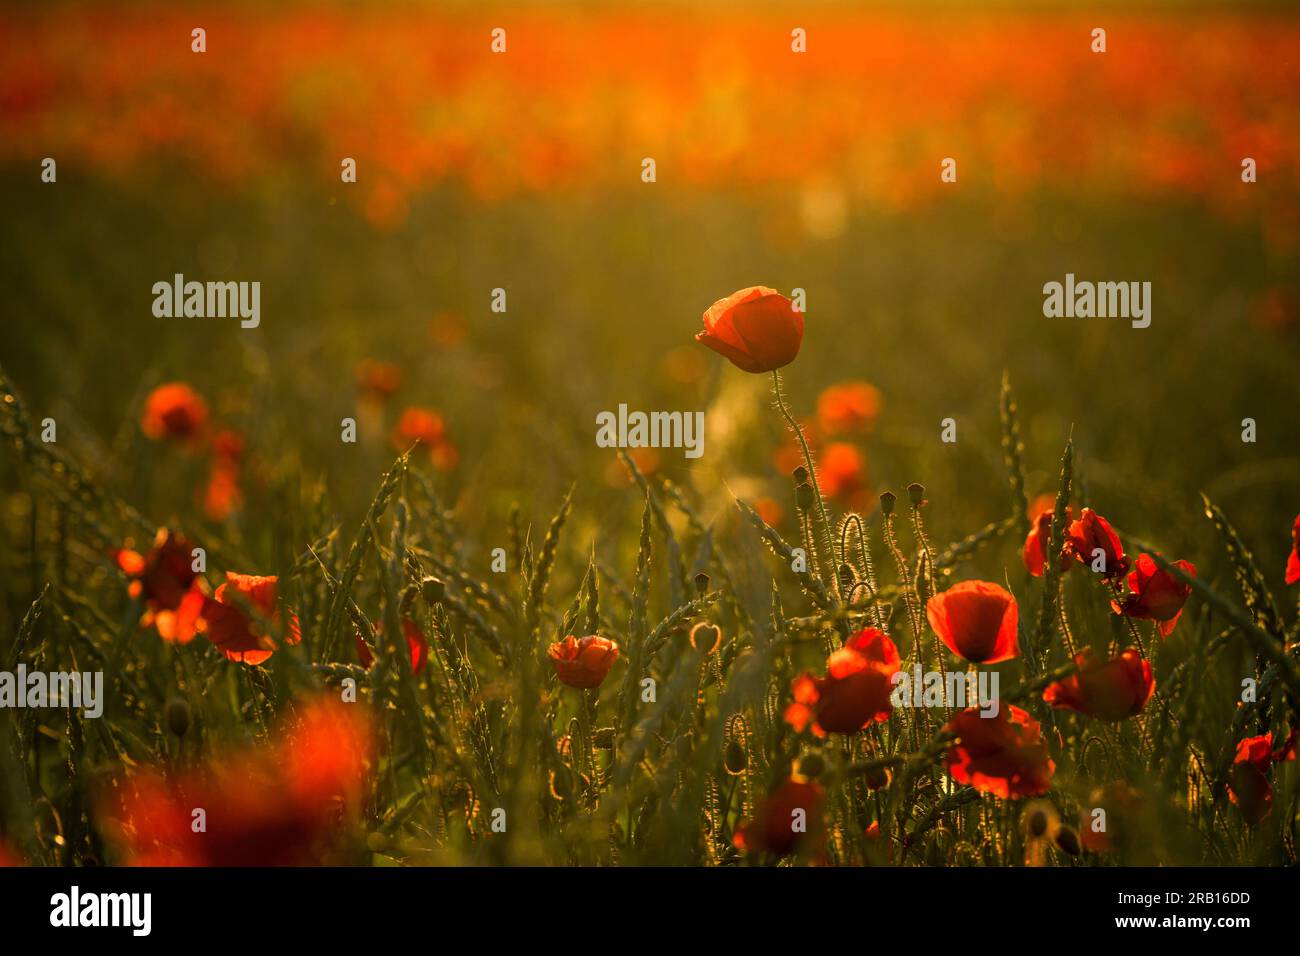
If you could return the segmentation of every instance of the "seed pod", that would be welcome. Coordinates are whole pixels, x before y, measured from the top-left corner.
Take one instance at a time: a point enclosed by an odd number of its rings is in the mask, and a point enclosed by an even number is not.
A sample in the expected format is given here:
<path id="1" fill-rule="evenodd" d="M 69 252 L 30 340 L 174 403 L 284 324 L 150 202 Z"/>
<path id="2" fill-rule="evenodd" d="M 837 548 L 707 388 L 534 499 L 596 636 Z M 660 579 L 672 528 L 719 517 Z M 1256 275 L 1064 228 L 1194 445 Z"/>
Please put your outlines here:
<path id="1" fill-rule="evenodd" d="M 422 593 L 425 601 L 431 605 L 439 603 L 442 599 L 445 593 L 445 583 L 437 577 L 430 576 L 424 578 L 421 584 Z"/>
<path id="2" fill-rule="evenodd" d="M 191 707 L 185 699 L 178 697 L 171 697 L 164 706 L 164 715 L 167 728 L 178 738 L 185 736 L 191 723 Z"/>
<path id="3" fill-rule="evenodd" d="M 802 755 L 799 759 L 797 772 L 802 776 L 812 779 L 818 778 L 825 769 L 825 761 L 820 752 L 811 751 Z"/>
<path id="4" fill-rule="evenodd" d="M 889 490 L 880 495 L 881 510 L 884 515 L 889 515 L 893 513 L 897 496 Z"/>
<path id="5" fill-rule="evenodd" d="M 796 486 L 796 503 L 798 508 L 802 511 L 807 511 L 812 508 L 815 500 L 814 492 L 810 484 L 804 483 Z"/>
<path id="6" fill-rule="evenodd" d="M 694 575 L 694 584 L 698 594 L 703 595 L 707 593 L 710 581 L 710 577 L 706 571 L 700 571 Z"/>
<path id="7" fill-rule="evenodd" d="M 1040 838 L 1046 833 L 1048 826 L 1048 815 L 1041 809 L 1036 809 L 1029 814 L 1027 822 L 1027 828 L 1030 835 L 1035 838 Z"/>
<path id="8" fill-rule="evenodd" d="M 808 482 L 809 477 L 809 473 L 805 467 L 801 465 L 794 469 L 793 473 L 793 477 L 796 485 L 802 485 Z"/>
<path id="9" fill-rule="evenodd" d="M 728 773 L 734 776 L 743 773 L 748 763 L 748 758 L 745 749 L 738 741 L 733 740 L 728 743 L 724 756 L 724 766 Z"/>
<path id="10" fill-rule="evenodd" d="M 389 844 L 387 836 L 380 831 L 374 831 L 369 834 L 366 841 L 368 849 L 374 853 L 382 853 L 388 848 Z"/>
<path id="11" fill-rule="evenodd" d="M 1055 843 L 1064 852 L 1072 856 L 1077 856 L 1080 852 L 1080 844 L 1076 831 L 1071 827 L 1064 825 L 1058 829 L 1055 838 Z"/>
<path id="12" fill-rule="evenodd" d="M 909 496 L 911 503 L 915 506 L 919 506 L 924 503 L 925 490 L 923 485 L 919 483 L 911 483 L 908 487 Z"/>

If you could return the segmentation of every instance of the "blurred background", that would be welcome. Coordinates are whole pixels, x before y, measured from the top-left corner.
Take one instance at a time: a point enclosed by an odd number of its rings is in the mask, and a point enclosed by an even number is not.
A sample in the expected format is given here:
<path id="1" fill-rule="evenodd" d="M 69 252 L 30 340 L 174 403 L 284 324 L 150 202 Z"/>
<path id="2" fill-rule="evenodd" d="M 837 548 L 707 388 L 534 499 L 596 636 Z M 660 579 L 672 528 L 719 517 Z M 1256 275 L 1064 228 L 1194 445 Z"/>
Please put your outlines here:
<path id="1" fill-rule="evenodd" d="M 874 492 L 926 482 L 937 540 L 954 540 L 1006 514 L 1008 497 L 998 441 L 998 390 L 1005 370 L 1020 400 L 1031 496 L 1053 488 L 1061 448 L 1072 427 L 1085 494 L 1119 527 L 1189 558 L 1217 548 L 1196 494 L 1206 490 L 1236 522 L 1278 584 L 1300 495 L 1297 296 L 1300 18 L 1279 4 L 1040 5 L 686 4 L 196 4 L 44 5 L 0 10 L 0 280 L 4 293 L 0 360 L 35 418 L 56 418 L 60 446 L 150 518 L 219 526 L 246 553 L 266 557 L 279 487 L 318 485 L 330 511 L 358 516 L 404 436 L 393 437 L 408 406 L 438 413 L 446 436 L 435 478 L 485 551 L 497 543 L 511 501 L 546 515 L 573 481 L 588 504 L 621 500 L 619 509 L 581 508 L 589 537 L 607 522 L 632 529 L 640 506 L 612 452 L 595 447 L 595 414 L 605 409 L 708 410 L 705 456 L 689 462 L 675 449 L 639 456 L 642 467 L 694 488 L 709 516 L 731 515 L 730 492 L 765 501 L 771 519 L 791 510 L 785 441 L 765 377 L 744 375 L 692 341 L 705 307 L 743 285 L 807 290 L 804 351 L 785 374 L 793 406 L 815 427 L 817 396 L 838 381 L 873 385 L 866 421 L 840 441 L 838 504 L 870 507 Z M 207 454 L 155 446 L 138 427 L 145 394 L 174 379 L 192 384 L 245 460 L 236 499 L 213 505 Z M 261 327 L 243 331 L 234 319 L 155 319 L 152 286 L 178 273 L 195 280 L 261 281 Z M 1153 323 L 1044 317 L 1042 286 L 1070 272 L 1083 280 L 1152 282 Z M 5 519 L 20 535 L 26 497 L 13 494 Z M 360 421 L 359 445 L 339 443 L 343 416 Z M 940 420 L 956 419 L 958 442 L 939 442 Z M 940 183 L 942 158 L 957 160 L 957 183 Z M 1242 158 L 1258 162 L 1258 183 L 1241 182 Z M 57 183 L 41 182 L 43 158 L 57 159 Z M 1242 444 L 1244 417 L 1258 421 L 1258 442 Z M 340 181 L 343 158 L 356 159 L 356 183 Z M 507 312 L 491 311 L 493 288 L 507 290 Z M 206 29 L 206 53 L 191 52 L 193 28 Z M 1091 52 L 1093 28 L 1106 29 L 1106 53 Z M 506 53 L 492 53 L 492 29 L 505 29 Z M 806 53 L 791 52 L 793 29 L 806 30 Z M 642 182 L 644 158 L 656 160 L 656 182 Z"/>

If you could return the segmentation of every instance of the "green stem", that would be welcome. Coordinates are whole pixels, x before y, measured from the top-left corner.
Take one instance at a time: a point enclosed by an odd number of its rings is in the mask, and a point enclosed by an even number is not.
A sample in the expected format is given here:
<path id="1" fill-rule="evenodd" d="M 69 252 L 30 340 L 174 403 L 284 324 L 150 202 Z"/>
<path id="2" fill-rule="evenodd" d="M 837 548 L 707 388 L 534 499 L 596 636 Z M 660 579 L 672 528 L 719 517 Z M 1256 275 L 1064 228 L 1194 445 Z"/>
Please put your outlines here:
<path id="1" fill-rule="evenodd" d="M 821 540 L 819 545 L 829 557 L 830 587 L 834 587 L 834 594 L 839 595 L 838 568 L 840 563 L 835 553 L 830 531 L 831 526 L 824 499 L 820 491 L 816 468 L 802 428 L 793 416 L 784 399 L 781 389 L 781 378 L 778 370 L 773 370 L 774 391 L 777 405 L 788 425 L 798 440 L 810 478 L 816 500 L 821 526 Z M 825 558 L 821 562 L 823 581 L 825 578 L 827 562 Z"/>

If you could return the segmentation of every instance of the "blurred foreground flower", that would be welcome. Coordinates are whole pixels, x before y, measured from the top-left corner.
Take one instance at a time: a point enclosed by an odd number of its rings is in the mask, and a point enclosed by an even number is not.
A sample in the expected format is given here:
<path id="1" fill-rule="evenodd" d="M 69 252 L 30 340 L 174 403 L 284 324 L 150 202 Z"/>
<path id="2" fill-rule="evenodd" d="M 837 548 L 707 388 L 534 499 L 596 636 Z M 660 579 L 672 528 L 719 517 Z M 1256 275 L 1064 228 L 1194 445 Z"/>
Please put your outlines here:
<path id="1" fill-rule="evenodd" d="M 448 435 L 444 419 L 438 412 L 427 408 L 411 406 L 403 410 L 393 434 L 393 445 L 403 452 L 417 441 L 421 443 L 436 468 L 441 471 L 450 471 L 460 461 L 458 452 Z"/>
<path id="2" fill-rule="evenodd" d="M 799 352 L 804 330 L 804 317 L 785 296 L 773 289 L 759 286 L 742 289 L 714 303 L 703 315 L 704 330 L 696 335 L 696 340 L 722 355 L 742 370 L 753 373 L 772 372 L 792 362 Z"/>
<path id="3" fill-rule="evenodd" d="M 575 688 L 588 689 L 600 686 L 619 657 L 618 644 L 601 636 L 585 636 L 579 640 L 571 635 L 560 642 L 551 644 L 548 650 L 548 656 L 553 663 L 557 677 L 562 683 Z"/>
<path id="4" fill-rule="evenodd" d="M 371 721 L 360 705 L 322 699 L 309 703 L 274 744 L 245 749 L 176 778 L 155 769 L 121 779 L 97 799 L 97 819 L 133 866 L 285 866 L 319 864 L 327 859 L 332 844 L 347 818 L 358 813 L 372 753 Z"/>
<path id="5" fill-rule="evenodd" d="M 193 568 L 193 546 L 189 541 L 166 528 L 159 528 L 150 551 L 143 555 L 129 548 L 118 550 L 114 556 L 119 567 L 129 579 L 128 594 L 143 601 L 146 609 L 141 619 L 142 627 L 155 627 L 164 640 L 185 644 L 192 640 L 206 601 L 198 573 Z"/>
<path id="6" fill-rule="evenodd" d="M 1054 707 L 1070 709 L 1083 714 L 1109 720 L 1121 720 L 1140 714 L 1153 694 L 1155 685 L 1150 663 L 1143 659 L 1136 649 L 1129 649 L 1109 661 L 1098 661 L 1089 647 L 1074 658 L 1079 668 L 1077 673 L 1064 680 L 1053 683 L 1043 692 L 1043 700 Z"/>
<path id="7" fill-rule="evenodd" d="M 827 658 L 827 676 L 818 679 L 807 673 L 795 679 L 792 686 L 794 701 L 785 711 L 785 720 L 801 733 L 811 721 L 814 735 L 825 736 L 827 732 L 854 733 L 874 722 L 882 722 L 888 719 L 892 710 L 890 698 L 893 687 L 891 678 L 900 668 L 900 655 L 892 641 L 880 630 L 869 628 L 859 632 Z"/>
<path id="8" fill-rule="evenodd" d="M 1055 767 L 1041 735 L 1040 725 L 1019 707 L 1008 706 L 1001 709 L 996 717 L 982 717 L 978 709 L 968 709 L 954 716 L 944 729 L 958 736 L 948 753 L 948 770 L 955 781 L 1002 798 L 1036 796 L 1048 791 Z"/>
<path id="9" fill-rule="evenodd" d="M 740 850 L 750 852 L 768 852 L 778 855 L 786 855 L 803 847 L 806 842 L 815 849 L 819 847 L 822 839 L 822 810 L 824 791 L 820 784 L 796 775 L 787 779 L 757 808 L 754 818 L 741 825 L 733 834 L 733 845 Z"/>

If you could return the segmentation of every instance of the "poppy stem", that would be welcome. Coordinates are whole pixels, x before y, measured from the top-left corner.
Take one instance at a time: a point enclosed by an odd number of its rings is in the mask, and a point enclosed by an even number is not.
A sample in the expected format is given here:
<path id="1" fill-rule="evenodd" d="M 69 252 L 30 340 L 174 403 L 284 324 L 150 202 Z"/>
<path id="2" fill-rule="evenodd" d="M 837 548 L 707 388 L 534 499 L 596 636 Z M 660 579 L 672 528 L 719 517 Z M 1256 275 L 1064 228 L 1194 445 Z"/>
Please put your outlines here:
<path id="1" fill-rule="evenodd" d="M 782 394 L 779 370 L 773 370 L 774 392 L 777 406 L 799 443 L 815 496 L 821 525 L 820 541 L 815 540 L 818 550 L 824 549 L 829 559 L 823 558 L 819 563 L 825 578 L 828 567 L 830 580 L 828 589 L 832 586 L 838 596 L 839 592 L 838 576 L 836 570 L 841 562 L 836 556 L 831 535 L 831 526 L 824 499 L 820 490 L 816 468 L 803 430 L 792 414 Z"/>

